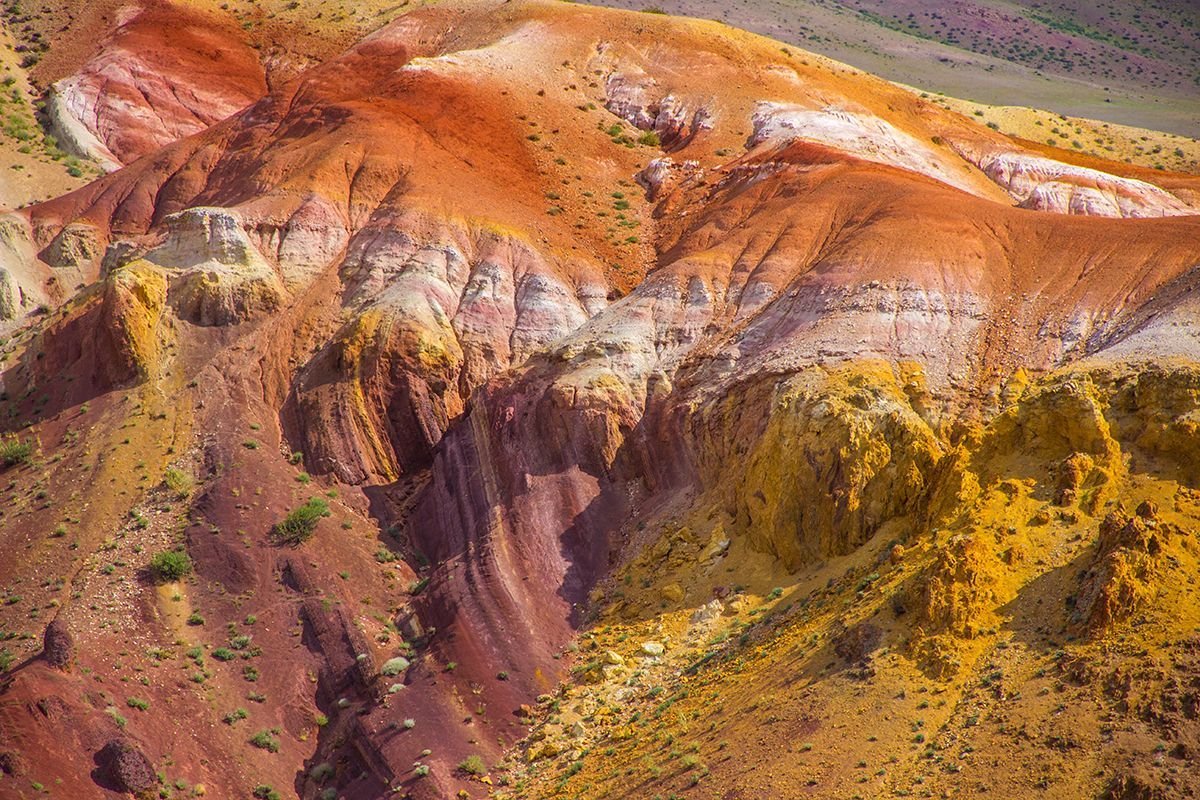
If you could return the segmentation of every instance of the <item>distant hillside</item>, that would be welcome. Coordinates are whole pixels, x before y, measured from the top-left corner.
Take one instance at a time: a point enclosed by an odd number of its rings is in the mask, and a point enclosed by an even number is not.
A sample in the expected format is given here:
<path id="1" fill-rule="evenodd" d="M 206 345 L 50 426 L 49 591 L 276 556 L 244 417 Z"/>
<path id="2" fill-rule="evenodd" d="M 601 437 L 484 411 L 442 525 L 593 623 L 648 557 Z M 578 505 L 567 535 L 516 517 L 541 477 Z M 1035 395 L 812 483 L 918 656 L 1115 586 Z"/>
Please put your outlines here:
<path id="1" fill-rule="evenodd" d="M 1200 135 L 1200 4 L 1187 0 L 1156 0 L 1152 3 L 1088 2 L 1081 0 L 961 0 L 937 5 L 911 0 L 775 0 L 734 4 L 705 0 L 664 0 L 653 4 L 639 0 L 598 0 L 598 4 L 711 18 L 794 43 L 896 81 L 995 105 L 1033 105 L 1072 115 L 1167 131 L 1193 137 Z"/>

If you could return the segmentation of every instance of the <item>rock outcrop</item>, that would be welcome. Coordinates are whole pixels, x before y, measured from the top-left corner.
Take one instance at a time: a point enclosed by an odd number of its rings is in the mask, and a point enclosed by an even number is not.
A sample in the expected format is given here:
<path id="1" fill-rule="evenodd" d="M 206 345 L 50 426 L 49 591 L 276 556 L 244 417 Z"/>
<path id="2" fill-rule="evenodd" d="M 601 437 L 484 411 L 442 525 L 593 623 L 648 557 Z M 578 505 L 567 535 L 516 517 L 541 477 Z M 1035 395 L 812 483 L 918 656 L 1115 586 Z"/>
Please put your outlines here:
<path id="1" fill-rule="evenodd" d="M 47 626 L 43 639 L 43 656 L 50 665 L 58 669 L 65 669 L 70 665 L 75 655 L 74 639 L 64 622 L 56 618 Z"/>
<path id="2" fill-rule="evenodd" d="M 115 790 L 140 797 L 154 789 L 159 783 L 153 764 L 133 741 L 123 738 L 109 740 L 98 753 L 97 758 L 108 780 Z"/>
<path id="3" fill-rule="evenodd" d="M 1059 213 L 1111 217 L 1158 217 L 1196 214 L 1198 210 L 1163 189 L 1140 180 L 1118 177 L 1095 170 L 1066 164 L 1031 154 L 1011 151 L 984 154 L 975 162 L 983 171 L 1013 196 L 1022 208 Z"/>
<path id="4" fill-rule="evenodd" d="M 232 30 L 213 19 L 166 4 L 150 4 L 135 11 L 98 45 L 97 53 L 75 73 L 55 83 L 48 96 L 48 114 L 61 144 L 76 154 L 94 159 L 110 171 L 150 154 L 165 145 L 205 129 L 247 106 L 266 92 L 265 74 L 257 53 Z"/>

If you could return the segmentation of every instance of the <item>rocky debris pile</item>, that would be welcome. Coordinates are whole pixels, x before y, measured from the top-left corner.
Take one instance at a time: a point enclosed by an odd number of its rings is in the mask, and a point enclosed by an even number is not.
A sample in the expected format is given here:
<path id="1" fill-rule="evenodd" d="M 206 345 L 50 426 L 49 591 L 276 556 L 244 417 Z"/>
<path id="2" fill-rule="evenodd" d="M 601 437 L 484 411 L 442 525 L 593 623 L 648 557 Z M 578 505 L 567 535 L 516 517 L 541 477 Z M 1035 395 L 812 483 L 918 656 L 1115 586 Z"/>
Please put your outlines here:
<path id="1" fill-rule="evenodd" d="M 98 755 L 99 764 L 105 775 L 118 790 L 136 795 L 151 791 L 157 786 L 158 782 L 152 762 L 133 741 L 123 738 L 115 738 L 106 743 Z"/>
<path id="2" fill-rule="evenodd" d="M 1160 555 L 1164 551 L 1169 529 L 1159 523 L 1156 505 L 1148 501 L 1140 504 L 1132 517 L 1119 510 L 1109 513 L 1101 523 L 1094 557 L 1084 577 L 1072 617 L 1074 622 L 1083 624 L 1095 635 L 1103 634 L 1118 624 L 1129 619 L 1155 597 L 1157 590 L 1155 579 Z"/>
<path id="3" fill-rule="evenodd" d="M 880 628 L 872 623 L 866 622 L 849 627 L 834 639 L 834 652 L 843 660 L 852 665 L 865 665 L 870 659 L 871 655 L 879 646 L 882 641 L 883 633 Z"/>
<path id="4" fill-rule="evenodd" d="M 70 665 L 74 657 L 75 650 L 74 639 L 63 620 L 56 618 L 47 626 L 44 636 L 43 658 L 53 667 L 60 669 L 65 669 Z"/>
<path id="5" fill-rule="evenodd" d="M 28 764 L 24 757 L 18 752 L 12 751 L 0 751 L 0 774 L 14 778 L 21 777 L 28 773 Z"/>

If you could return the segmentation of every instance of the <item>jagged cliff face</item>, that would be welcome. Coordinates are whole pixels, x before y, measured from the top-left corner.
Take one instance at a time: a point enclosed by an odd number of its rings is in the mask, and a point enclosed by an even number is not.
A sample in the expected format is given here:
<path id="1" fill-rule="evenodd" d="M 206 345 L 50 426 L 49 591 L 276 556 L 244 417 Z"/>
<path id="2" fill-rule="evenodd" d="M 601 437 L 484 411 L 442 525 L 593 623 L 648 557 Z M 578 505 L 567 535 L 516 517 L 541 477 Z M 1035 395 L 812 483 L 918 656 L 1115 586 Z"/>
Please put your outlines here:
<path id="1" fill-rule="evenodd" d="M 58 109 L 120 169 L 80 190 L 0 219 L 0 313 L 10 330 L 1 380 L 13 442 L 34 444 L 29 461 L 14 457 L 0 537 L 4 646 L 16 659 L 0 690 L 0 786 L 18 793 L 52 772 L 75 797 L 133 788 L 143 763 L 218 797 L 244 796 L 260 786 L 299 797 L 453 796 L 653 796 L 694 786 L 713 798 L 935 792 L 1029 797 L 1057 785 L 1066 796 L 1169 797 L 1197 790 L 1184 765 L 1200 741 L 1194 684 L 1196 464 L 1200 180 L 1038 152 L 867 75 L 715 24 L 532 2 L 447 4 L 406 13 L 344 52 L 266 91 L 261 64 L 200 16 L 160 51 L 137 47 L 170 9 L 132 16 L 60 88 Z M 272 528 L 313 496 L 329 507 L 305 543 L 282 545 Z M 182 545 L 195 573 L 157 587 L 146 570 L 151 555 Z M 123 92 L 132 85 L 155 116 L 126 125 Z M 43 659 L 36 644 L 52 618 L 56 632 Z M 459 764 L 477 754 L 489 782 Z"/>

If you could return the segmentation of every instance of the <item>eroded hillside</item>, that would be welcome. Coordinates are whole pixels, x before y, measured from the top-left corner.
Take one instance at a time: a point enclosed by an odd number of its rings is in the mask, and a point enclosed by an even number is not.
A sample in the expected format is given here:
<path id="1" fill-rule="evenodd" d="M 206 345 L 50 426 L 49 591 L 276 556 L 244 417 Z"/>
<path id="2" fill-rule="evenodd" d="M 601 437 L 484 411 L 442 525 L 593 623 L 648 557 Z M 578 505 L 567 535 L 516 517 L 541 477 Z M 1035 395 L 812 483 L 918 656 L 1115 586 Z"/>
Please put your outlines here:
<path id="1" fill-rule="evenodd" d="M 1200 178 L 1090 159 L 1014 138 L 895 85 L 721 24 L 539 1 L 443 3 L 406 12 L 332 53 L 297 33 L 305 62 L 256 58 L 287 38 L 237 38 L 227 19 L 161 5 L 122 21 L 92 54 L 58 63 L 58 107 L 113 171 L 83 187 L 0 219 L 4 496 L 0 528 L 0 794 L 346 798 L 942 796 L 1167 798 L 1195 794 L 1198 700 L 1196 569 Z M 166 21 L 188 32 L 146 49 Z"/>

